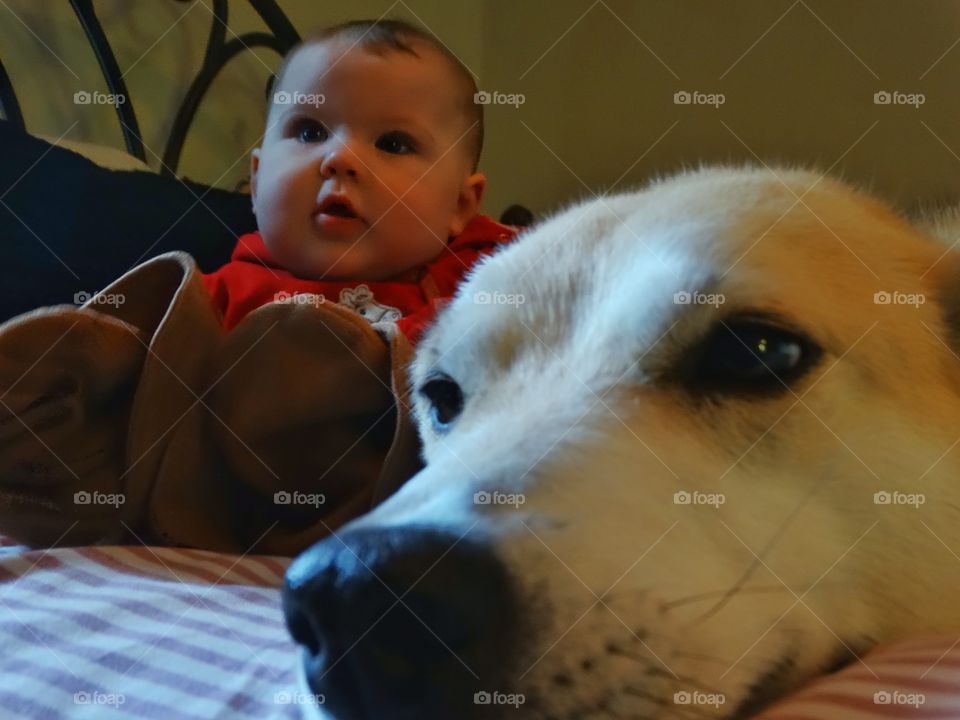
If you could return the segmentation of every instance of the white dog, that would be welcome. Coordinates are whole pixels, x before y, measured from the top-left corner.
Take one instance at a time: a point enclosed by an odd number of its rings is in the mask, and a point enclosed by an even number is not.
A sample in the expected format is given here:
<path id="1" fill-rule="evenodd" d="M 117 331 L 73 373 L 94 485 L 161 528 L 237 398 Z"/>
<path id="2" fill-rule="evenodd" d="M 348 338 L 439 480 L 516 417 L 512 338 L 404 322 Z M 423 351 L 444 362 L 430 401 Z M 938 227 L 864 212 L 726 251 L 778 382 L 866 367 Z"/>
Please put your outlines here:
<path id="1" fill-rule="evenodd" d="M 876 200 L 820 173 L 799 170 L 718 168 L 689 171 L 633 192 L 586 201 L 560 213 L 478 267 L 422 343 L 413 367 L 415 407 L 427 466 L 385 503 L 304 554 L 291 566 L 285 598 L 292 633 L 305 647 L 305 677 L 338 720 L 521 718 L 540 720 L 746 717 L 817 675 L 854 661 L 870 646 L 913 633 L 960 629 L 960 459 L 959 256 L 932 235 L 952 232 L 947 221 L 921 230 Z"/>

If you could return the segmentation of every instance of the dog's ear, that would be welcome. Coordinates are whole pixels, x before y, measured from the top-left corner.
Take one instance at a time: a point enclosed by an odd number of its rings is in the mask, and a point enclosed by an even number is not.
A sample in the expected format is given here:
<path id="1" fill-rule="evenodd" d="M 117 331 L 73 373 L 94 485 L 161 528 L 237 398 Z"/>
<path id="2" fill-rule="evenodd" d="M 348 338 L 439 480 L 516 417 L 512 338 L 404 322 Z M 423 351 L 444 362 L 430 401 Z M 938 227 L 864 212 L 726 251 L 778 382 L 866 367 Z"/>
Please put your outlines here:
<path id="1" fill-rule="evenodd" d="M 940 311 L 943 330 L 938 332 L 932 326 L 926 329 L 939 336 L 940 341 L 946 344 L 960 361 L 960 236 L 958 236 L 957 247 L 950 249 L 946 246 L 937 249 L 940 255 L 929 268 L 924 271 L 923 281 L 926 288 L 928 302 L 933 302 Z"/>
<path id="2" fill-rule="evenodd" d="M 925 210 L 917 217 L 913 218 L 914 227 L 935 244 L 932 255 L 933 259 L 930 267 L 921 269 L 921 278 L 942 311 L 948 337 L 943 339 L 960 355 L 960 204 L 945 210 Z"/>
<path id="3" fill-rule="evenodd" d="M 936 298 L 942 310 L 944 319 L 948 334 L 947 340 L 955 352 L 960 351 L 960 252 L 952 251 L 941 262 L 945 265 L 940 272 L 932 271 L 936 292 Z"/>

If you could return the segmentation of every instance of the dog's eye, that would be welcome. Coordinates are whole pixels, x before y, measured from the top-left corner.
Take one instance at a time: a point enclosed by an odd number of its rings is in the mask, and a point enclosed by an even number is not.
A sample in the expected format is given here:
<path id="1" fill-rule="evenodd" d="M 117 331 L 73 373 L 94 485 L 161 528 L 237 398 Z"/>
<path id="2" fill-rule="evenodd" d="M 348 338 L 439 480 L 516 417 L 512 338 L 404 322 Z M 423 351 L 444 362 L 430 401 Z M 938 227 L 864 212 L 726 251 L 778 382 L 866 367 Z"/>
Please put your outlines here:
<path id="1" fill-rule="evenodd" d="M 769 393 L 783 390 L 815 364 L 822 352 L 818 345 L 802 335 L 763 321 L 739 320 L 722 323 L 712 331 L 703 345 L 693 370 L 691 381 L 700 391 Z"/>
<path id="2" fill-rule="evenodd" d="M 439 431 L 444 431 L 459 415 L 463 409 L 464 399 L 460 386 L 447 375 L 437 375 L 430 379 L 420 388 L 419 392 L 430 404 L 430 414 L 435 427 Z"/>

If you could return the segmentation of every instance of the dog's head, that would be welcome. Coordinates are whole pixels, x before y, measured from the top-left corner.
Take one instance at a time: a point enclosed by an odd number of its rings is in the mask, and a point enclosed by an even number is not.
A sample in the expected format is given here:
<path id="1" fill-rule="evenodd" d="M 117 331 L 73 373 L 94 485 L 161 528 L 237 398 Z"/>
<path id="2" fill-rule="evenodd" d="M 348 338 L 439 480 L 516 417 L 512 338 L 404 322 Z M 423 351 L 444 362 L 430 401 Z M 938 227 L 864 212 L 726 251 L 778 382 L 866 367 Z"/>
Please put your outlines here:
<path id="1" fill-rule="evenodd" d="M 306 646 L 306 677 L 337 718 L 645 718 L 746 716 L 810 678 L 856 659 L 863 649 L 906 632 L 960 626 L 938 564 L 960 573 L 952 552 L 960 552 L 953 452 L 960 430 L 960 362 L 954 352 L 955 256 L 879 202 L 821 174 L 797 170 L 711 169 L 685 173 L 638 191 L 571 206 L 478 267 L 422 343 L 413 366 L 414 400 L 427 466 L 383 505 L 301 556 L 291 567 L 285 601 L 293 634 Z"/>

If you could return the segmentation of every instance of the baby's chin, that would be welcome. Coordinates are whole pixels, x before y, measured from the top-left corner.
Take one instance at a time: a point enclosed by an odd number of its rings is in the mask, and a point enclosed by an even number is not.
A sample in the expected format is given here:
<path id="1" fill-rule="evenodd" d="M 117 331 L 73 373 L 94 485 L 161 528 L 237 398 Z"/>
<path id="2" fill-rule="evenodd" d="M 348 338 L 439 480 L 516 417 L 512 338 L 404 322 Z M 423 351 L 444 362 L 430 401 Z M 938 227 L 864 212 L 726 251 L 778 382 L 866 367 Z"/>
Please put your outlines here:
<path id="1" fill-rule="evenodd" d="M 307 259 L 302 259 L 298 262 L 282 263 L 285 268 L 296 276 L 303 279 L 333 281 L 344 281 L 360 279 L 371 279 L 362 267 L 356 267 L 345 258 L 339 260 L 335 259 L 323 262 Z"/>
<path id="2" fill-rule="evenodd" d="M 350 256 L 350 244 L 333 243 L 325 239 L 312 237 L 306 242 L 293 243 L 283 239 L 271 239 L 264 235 L 263 240 L 270 256 L 277 265 L 299 278 L 317 280 L 350 280 L 354 272 L 358 271 Z"/>
<path id="3" fill-rule="evenodd" d="M 398 257 L 394 263 L 374 252 L 374 248 L 357 242 L 329 241 L 319 238 L 311 238 L 310 242 L 296 245 L 282 242 L 271 242 L 264 238 L 264 242 L 271 256 L 276 263 L 297 277 L 303 279 L 333 281 L 346 281 L 363 280 L 372 282 L 415 280 L 419 270 L 434 258 L 421 262 L 410 260 L 404 262 Z"/>
<path id="4" fill-rule="evenodd" d="M 271 255 L 278 264 L 299 278 L 313 280 L 338 281 L 363 280 L 375 281 L 383 278 L 383 269 L 363 258 L 362 248 L 345 246 L 340 243 L 324 243 L 325 247 L 306 248 L 295 252 L 288 248 L 285 252 L 271 250 Z"/>

